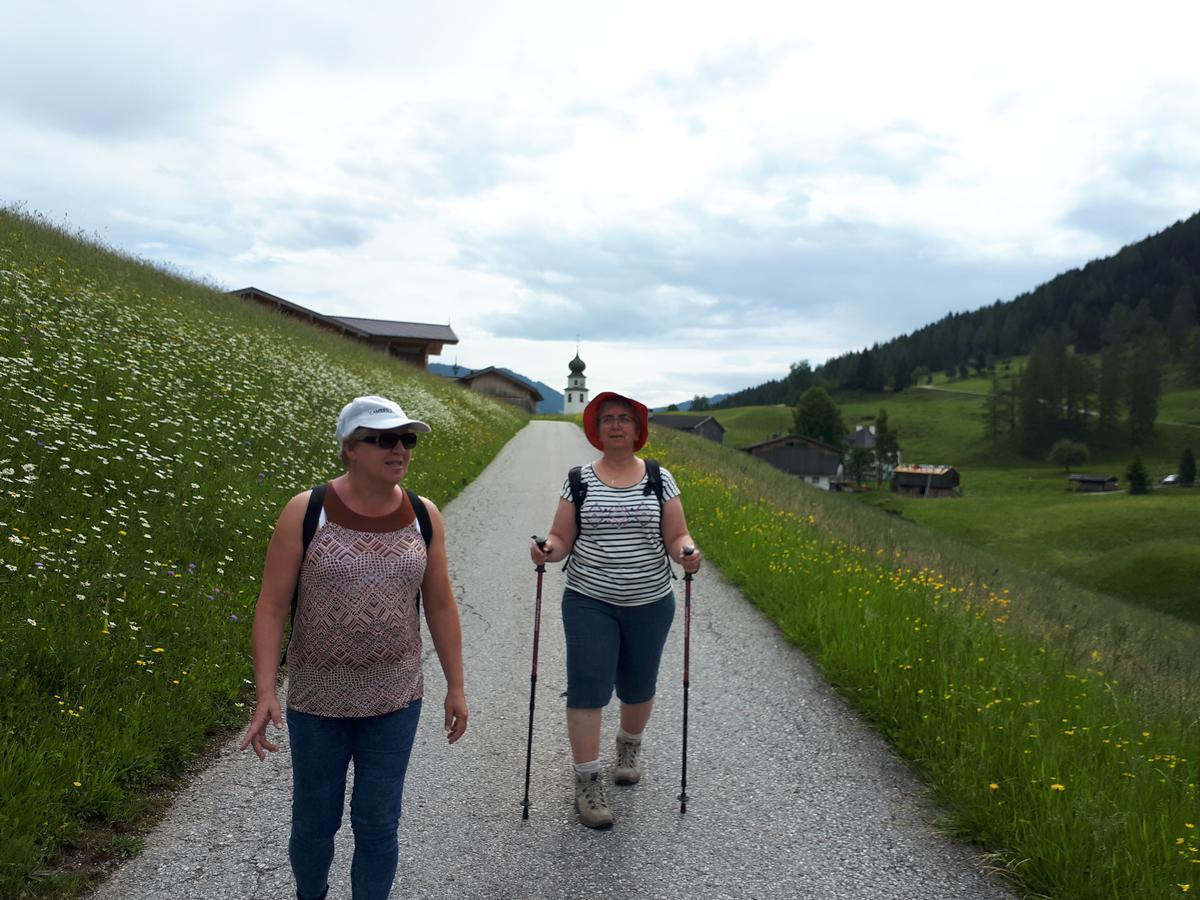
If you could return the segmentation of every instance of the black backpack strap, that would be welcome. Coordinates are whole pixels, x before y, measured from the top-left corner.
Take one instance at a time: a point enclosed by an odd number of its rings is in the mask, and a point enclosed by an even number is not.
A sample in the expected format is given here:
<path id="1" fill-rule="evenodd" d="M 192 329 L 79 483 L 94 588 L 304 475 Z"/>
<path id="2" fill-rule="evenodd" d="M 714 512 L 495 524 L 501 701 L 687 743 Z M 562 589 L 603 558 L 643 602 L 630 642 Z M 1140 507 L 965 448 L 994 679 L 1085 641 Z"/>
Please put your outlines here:
<path id="1" fill-rule="evenodd" d="M 660 511 L 664 501 L 664 488 L 661 475 L 661 467 L 659 461 L 654 458 L 645 458 L 646 472 L 646 485 L 643 492 L 646 496 L 653 492 L 659 501 Z M 674 571 L 669 564 L 669 552 L 664 544 L 664 554 L 668 560 L 668 567 L 671 572 L 672 579 L 676 578 Z"/>
<path id="2" fill-rule="evenodd" d="M 655 494 L 661 507 L 664 502 L 664 489 L 661 476 L 661 469 L 659 461 L 653 458 L 645 458 L 647 484 L 644 490 L 644 494 L 648 494 L 652 492 Z"/>
<path id="3" fill-rule="evenodd" d="M 568 471 L 568 485 L 574 507 L 574 514 L 576 526 L 576 541 L 581 530 L 581 509 L 587 494 L 587 486 L 582 477 L 582 466 L 575 466 Z M 563 570 L 565 571 L 573 551 L 563 560 Z"/>
<path id="4" fill-rule="evenodd" d="M 327 484 L 320 484 L 311 489 L 302 528 L 302 552 L 300 566 L 301 568 L 306 557 L 308 548 L 318 527 L 327 488 Z M 300 572 L 298 568 L 295 588 L 292 596 L 289 619 L 289 625 L 294 628 L 294 620 L 298 602 Z M 286 646 L 281 657 L 281 663 L 286 660 Z"/>
<path id="5" fill-rule="evenodd" d="M 421 535 L 427 548 L 430 544 L 432 536 L 432 524 L 427 507 L 416 492 L 406 489 L 409 501 L 415 513 Z"/>
<path id="6" fill-rule="evenodd" d="M 569 488 L 574 506 L 574 512 L 577 529 L 577 536 L 581 526 L 581 509 L 587 494 L 587 486 L 582 477 L 582 466 L 575 466 L 569 470 L 568 477 Z"/>
<path id="7" fill-rule="evenodd" d="M 410 503 L 414 511 L 420 532 L 426 547 L 428 551 L 432 536 L 432 522 L 427 507 L 416 492 L 405 489 Z M 421 593 L 419 588 L 416 595 L 416 606 L 419 611 L 421 600 Z"/>

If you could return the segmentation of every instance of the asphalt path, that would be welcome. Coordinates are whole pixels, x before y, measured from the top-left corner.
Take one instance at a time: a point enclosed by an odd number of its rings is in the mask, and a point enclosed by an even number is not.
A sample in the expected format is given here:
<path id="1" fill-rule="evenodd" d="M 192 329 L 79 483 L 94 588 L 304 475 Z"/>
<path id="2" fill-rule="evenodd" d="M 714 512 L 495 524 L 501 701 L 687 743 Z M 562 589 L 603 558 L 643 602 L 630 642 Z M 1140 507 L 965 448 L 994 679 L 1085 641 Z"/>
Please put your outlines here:
<path id="1" fill-rule="evenodd" d="M 1015 895 L 986 872 L 982 856 L 943 837 L 919 785 L 886 744 L 848 709 L 806 660 L 711 566 L 703 567 L 693 587 L 687 814 L 679 810 L 682 705 L 683 587 L 679 581 L 679 611 L 665 652 L 656 708 L 644 741 L 644 778 L 638 786 L 610 789 L 617 825 L 604 833 L 576 823 L 564 719 L 565 677 L 560 609 L 562 567 L 554 564 L 545 575 L 533 750 L 530 818 L 522 818 L 536 573 L 527 555 L 528 537 L 547 530 L 568 467 L 596 456 L 578 428 L 568 423 L 532 422 L 507 445 L 485 472 L 445 509 L 451 574 L 462 615 L 471 727 L 458 745 L 447 746 L 441 727 L 443 679 L 426 635 L 426 701 L 408 776 L 400 832 L 401 860 L 392 898 L 748 898 L 1010 900 Z M 267 898 L 294 897 L 287 857 L 291 780 L 285 733 L 281 751 L 262 763 L 231 745 L 181 794 L 162 823 L 147 837 L 143 853 L 119 869 L 95 894 L 97 900 Z M 330 898 L 349 898 L 350 833 L 347 810 L 331 877 Z M 615 707 L 605 711 L 603 749 L 610 763 L 616 727 Z"/>

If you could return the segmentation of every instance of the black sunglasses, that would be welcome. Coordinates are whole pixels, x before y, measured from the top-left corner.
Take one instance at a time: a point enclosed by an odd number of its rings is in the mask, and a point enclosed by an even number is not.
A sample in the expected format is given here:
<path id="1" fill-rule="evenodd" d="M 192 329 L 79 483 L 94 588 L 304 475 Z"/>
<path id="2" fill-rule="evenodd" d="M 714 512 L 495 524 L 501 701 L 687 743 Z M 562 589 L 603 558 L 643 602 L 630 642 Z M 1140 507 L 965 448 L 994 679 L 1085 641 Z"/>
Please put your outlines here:
<path id="1" fill-rule="evenodd" d="M 417 434 L 410 432 L 401 433 L 391 432 L 386 432 L 378 434 L 363 436 L 359 440 L 366 443 L 377 444 L 382 450 L 390 450 L 395 448 L 398 443 L 406 449 L 413 449 L 417 443 Z"/>

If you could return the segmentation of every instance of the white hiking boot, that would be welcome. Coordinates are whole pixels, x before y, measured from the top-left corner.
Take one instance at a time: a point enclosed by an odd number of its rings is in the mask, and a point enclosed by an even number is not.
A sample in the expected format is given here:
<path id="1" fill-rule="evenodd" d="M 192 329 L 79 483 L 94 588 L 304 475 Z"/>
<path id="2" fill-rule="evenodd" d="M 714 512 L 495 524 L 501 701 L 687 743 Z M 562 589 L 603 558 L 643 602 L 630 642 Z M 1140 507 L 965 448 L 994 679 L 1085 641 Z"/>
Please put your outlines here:
<path id="1" fill-rule="evenodd" d="M 614 819 L 608 801 L 602 772 L 594 772 L 586 775 L 575 773 L 575 805 L 583 824 L 591 828 L 604 829 L 613 826 Z"/>
<path id="2" fill-rule="evenodd" d="M 613 771 L 613 780 L 618 785 L 632 785 L 638 783 L 641 777 L 641 772 L 638 762 L 639 753 L 641 748 L 641 738 L 631 739 L 618 734 L 616 741 L 616 765 Z"/>

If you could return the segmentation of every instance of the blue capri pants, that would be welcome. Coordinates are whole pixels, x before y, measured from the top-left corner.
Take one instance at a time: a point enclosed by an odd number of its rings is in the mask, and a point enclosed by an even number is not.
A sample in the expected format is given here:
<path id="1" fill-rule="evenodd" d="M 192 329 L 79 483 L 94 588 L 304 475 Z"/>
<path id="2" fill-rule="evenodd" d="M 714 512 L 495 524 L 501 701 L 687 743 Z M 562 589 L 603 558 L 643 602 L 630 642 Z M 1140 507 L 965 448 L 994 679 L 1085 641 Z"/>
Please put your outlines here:
<path id="1" fill-rule="evenodd" d="M 568 681 L 567 706 L 573 709 L 602 708 L 610 702 L 614 687 L 620 701 L 631 705 L 646 702 L 654 698 L 662 652 L 674 617 L 675 599 L 673 592 L 654 602 L 635 606 L 623 606 L 591 598 L 567 587 L 561 600 L 566 646 L 566 660 Z"/>

